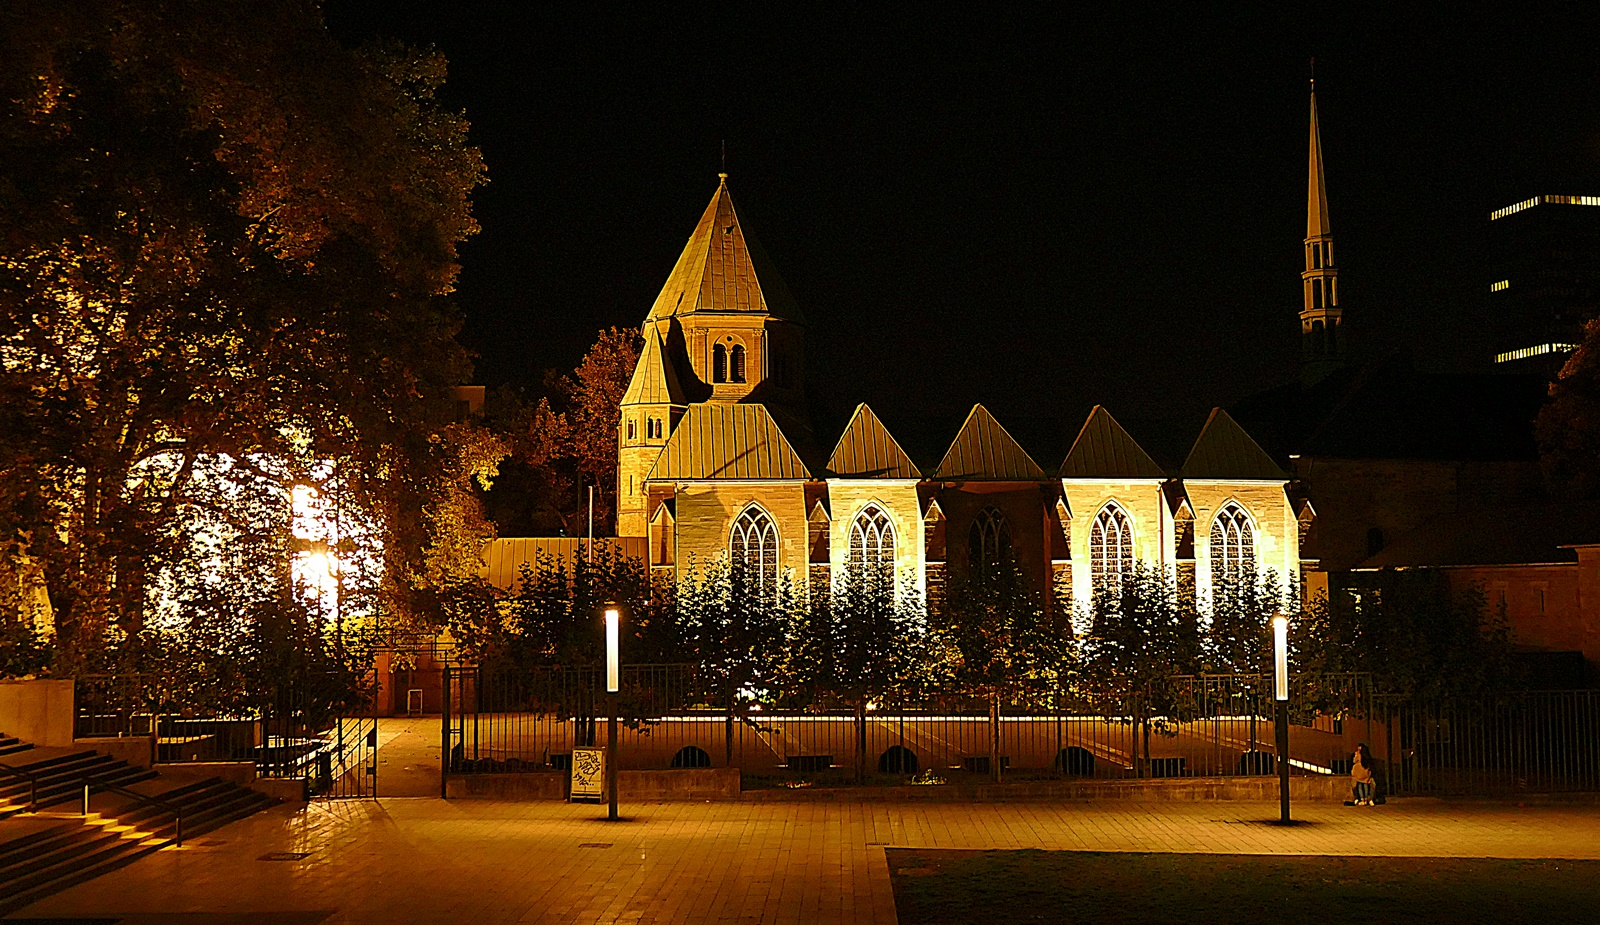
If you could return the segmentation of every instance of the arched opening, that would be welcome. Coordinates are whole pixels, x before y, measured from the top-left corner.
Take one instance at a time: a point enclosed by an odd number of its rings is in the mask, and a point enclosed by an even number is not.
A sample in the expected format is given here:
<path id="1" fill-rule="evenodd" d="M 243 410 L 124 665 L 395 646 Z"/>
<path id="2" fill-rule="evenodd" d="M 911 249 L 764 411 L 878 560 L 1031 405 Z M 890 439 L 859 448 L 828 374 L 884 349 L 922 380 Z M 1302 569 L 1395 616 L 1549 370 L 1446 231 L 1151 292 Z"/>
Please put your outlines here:
<path id="1" fill-rule="evenodd" d="M 1247 578 L 1254 570 L 1255 562 L 1253 528 L 1244 510 L 1237 503 L 1229 502 L 1218 513 L 1212 524 L 1210 535 L 1210 558 L 1213 580 L 1236 581 Z"/>
<path id="2" fill-rule="evenodd" d="M 626 427 L 627 439 L 632 440 L 636 438 L 636 421 L 630 418 L 627 422 Z"/>
<path id="3" fill-rule="evenodd" d="M 969 529 L 969 568 L 974 578 L 986 576 L 995 571 L 1010 554 L 1011 542 L 1008 523 L 1004 515 L 995 507 L 989 505 L 980 511 Z"/>
<path id="4" fill-rule="evenodd" d="M 1313 309 L 1319 310 L 1323 308 L 1323 294 L 1322 281 L 1315 278 L 1312 282 Z"/>
<path id="5" fill-rule="evenodd" d="M 1092 752 L 1079 746 L 1068 746 L 1058 753 L 1056 764 L 1058 770 L 1067 775 L 1090 777 L 1094 775 L 1095 767 L 1095 758 Z"/>
<path id="6" fill-rule="evenodd" d="M 675 768 L 706 768 L 711 767 L 711 760 L 709 754 L 704 750 L 694 745 L 687 745 L 680 749 L 671 760 L 670 767 Z"/>
<path id="7" fill-rule="evenodd" d="M 721 343 L 713 345 L 712 362 L 712 378 L 714 383 L 723 383 L 727 381 L 728 367 L 728 356 L 726 347 Z"/>
<path id="8" fill-rule="evenodd" d="M 1101 509 L 1091 526 L 1090 545 L 1092 581 L 1097 588 L 1103 585 L 1119 585 L 1123 573 L 1132 567 L 1134 557 L 1131 518 L 1113 501 Z"/>
<path id="9" fill-rule="evenodd" d="M 772 518 L 759 507 L 751 505 L 734 521 L 730 537 L 730 559 L 735 568 L 742 570 L 746 578 L 752 582 L 760 593 L 767 594 L 776 591 L 778 580 L 778 533 Z"/>
<path id="10" fill-rule="evenodd" d="M 914 752 L 909 749 L 899 745 L 892 745 L 881 754 L 878 764 L 880 773 L 903 774 L 916 774 L 919 770 L 919 761 Z"/>
<path id="11" fill-rule="evenodd" d="M 852 570 L 874 575 L 892 574 L 895 555 L 895 538 L 892 523 L 884 511 L 877 504 L 871 504 L 864 508 L 851 524 L 850 537 L 849 566 Z"/>
<path id="12" fill-rule="evenodd" d="M 746 381 L 746 352 L 743 345 L 736 344 L 731 347 L 729 365 L 730 381 L 737 383 L 742 383 Z"/>

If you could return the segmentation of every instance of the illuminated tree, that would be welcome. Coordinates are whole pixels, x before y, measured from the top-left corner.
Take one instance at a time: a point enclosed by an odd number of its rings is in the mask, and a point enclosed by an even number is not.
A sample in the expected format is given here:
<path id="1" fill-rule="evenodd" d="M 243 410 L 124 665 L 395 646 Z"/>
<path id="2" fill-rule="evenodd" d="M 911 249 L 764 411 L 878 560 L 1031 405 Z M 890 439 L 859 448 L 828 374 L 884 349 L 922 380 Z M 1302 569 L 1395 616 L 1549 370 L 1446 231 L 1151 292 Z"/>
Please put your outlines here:
<path id="1" fill-rule="evenodd" d="M 481 158 L 465 141 L 466 123 L 433 99 L 445 73 L 443 58 L 388 44 L 350 52 L 331 40 L 310 0 L 254 0 L 222 6 L 193 0 L 91 0 L 69 4 L 17 0 L 0 11 L 0 389 L 0 546 L 9 569 L 37 568 L 50 597 L 62 670 L 89 664 L 110 639 L 129 658 L 165 570 L 193 563 L 184 518 L 199 510 L 225 522 L 264 576 L 291 551 L 274 519 L 235 513 L 242 496 L 223 496 L 206 471 L 228 461 L 231 482 L 265 508 L 283 507 L 294 484 L 335 472 L 345 506 L 378 526 L 385 566 L 379 594 L 387 614 L 426 610 L 428 507 L 452 487 L 430 437 L 453 418 L 451 387 L 469 374 L 449 296 L 457 273 L 456 245 L 475 230 L 467 196 L 484 179 Z"/>
<path id="2" fill-rule="evenodd" d="M 1568 359 L 1550 390 L 1550 400 L 1536 419 L 1536 434 L 1546 475 L 1553 484 L 1561 488 L 1569 497 L 1590 498 L 1600 497 L 1600 318 L 1586 323 L 1584 341 Z"/>

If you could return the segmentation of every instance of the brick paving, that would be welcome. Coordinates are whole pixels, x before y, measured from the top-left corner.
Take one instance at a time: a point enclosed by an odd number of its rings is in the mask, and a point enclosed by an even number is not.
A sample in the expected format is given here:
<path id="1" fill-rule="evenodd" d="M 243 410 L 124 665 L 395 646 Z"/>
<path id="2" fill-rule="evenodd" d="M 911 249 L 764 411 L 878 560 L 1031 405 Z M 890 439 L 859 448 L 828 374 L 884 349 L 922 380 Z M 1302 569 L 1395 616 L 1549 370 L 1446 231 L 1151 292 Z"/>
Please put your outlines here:
<path id="1" fill-rule="evenodd" d="M 125 917 L 124 922 L 459 922 L 471 925 L 518 922 L 639 923 L 895 923 L 884 847 L 1017 848 L 1120 851 L 1600 858 L 1600 807 L 1400 801 L 1376 809 L 1307 804 L 1295 810 L 1307 823 L 1287 830 L 1271 824 L 1276 805 L 1245 803 L 1120 803 L 948 804 L 720 802 L 623 806 L 627 821 L 607 824 L 594 806 L 394 798 L 280 807 L 228 827 L 180 850 L 167 850 L 17 912 L 30 918 Z M 306 852 L 303 861 L 258 861 L 268 852 Z"/>

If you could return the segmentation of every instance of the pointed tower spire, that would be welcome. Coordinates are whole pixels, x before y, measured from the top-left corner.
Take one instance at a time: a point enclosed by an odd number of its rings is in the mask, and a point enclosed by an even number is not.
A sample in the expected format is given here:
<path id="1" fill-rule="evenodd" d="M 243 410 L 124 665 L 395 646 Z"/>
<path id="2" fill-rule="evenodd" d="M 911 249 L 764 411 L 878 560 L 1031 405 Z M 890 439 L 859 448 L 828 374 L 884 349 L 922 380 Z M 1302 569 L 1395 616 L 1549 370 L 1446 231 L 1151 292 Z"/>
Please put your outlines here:
<path id="1" fill-rule="evenodd" d="M 1307 363 L 1325 366 L 1342 362 L 1344 355 L 1343 335 L 1330 223 L 1315 88 L 1313 59 L 1313 75 L 1311 79 L 1307 221 L 1305 244 L 1305 267 L 1302 273 L 1303 289 L 1303 306 L 1300 314 L 1303 342 L 1303 354 Z"/>

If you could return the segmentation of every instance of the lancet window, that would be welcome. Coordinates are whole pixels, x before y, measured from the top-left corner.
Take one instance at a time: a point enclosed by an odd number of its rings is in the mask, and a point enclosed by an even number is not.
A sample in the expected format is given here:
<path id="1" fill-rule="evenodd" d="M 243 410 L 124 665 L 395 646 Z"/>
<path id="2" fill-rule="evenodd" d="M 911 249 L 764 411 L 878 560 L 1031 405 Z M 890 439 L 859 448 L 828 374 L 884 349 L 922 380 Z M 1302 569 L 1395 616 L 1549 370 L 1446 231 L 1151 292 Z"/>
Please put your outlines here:
<path id="1" fill-rule="evenodd" d="M 985 575 L 993 571 L 1011 554 L 1011 538 L 1006 518 L 996 507 L 989 506 L 982 509 L 974 520 L 969 530 L 969 566 L 975 577 Z"/>
<path id="2" fill-rule="evenodd" d="M 734 566 L 743 570 L 745 575 L 762 594 L 771 593 L 777 589 L 779 561 L 777 529 L 770 516 L 759 507 L 752 505 L 735 520 L 730 537 L 730 557 Z"/>
<path id="3" fill-rule="evenodd" d="M 714 383 L 723 383 L 728 381 L 728 352 L 726 346 L 720 343 L 713 346 L 712 359 L 712 378 Z"/>
<path id="4" fill-rule="evenodd" d="M 742 383 L 746 381 L 746 352 L 743 345 L 735 344 L 730 348 L 729 367 L 729 380 L 736 383 Z"/>
<path id="5" fill-rule="evenodd" d="M 874 576 L 892 574 L 895 555 L 895 538 L 892 523 L 884 511 L 875 504 L 865 507 L 851 524 L 849 563 L 852 568 Z"/>
<path id="6" fill-rule="evenodd" d="M 1112 503 L 1106 505 L 1097 515 L 1091 527 L 1090 543 L 1091 561 L 1091 577 L 1096 586 L 1119 583 L 1124 573 L 1132 567 L 1134 560 L 1132 521 L 1119 505 Z"/>
<path id="7" fill-rule="evenodd" d="M 1246 513 L 1238 504 L 1230 502 L 1221 509 L 1212 523 L 1210 535 L 1210 556 L 1213 578 L 1238 580 L 1249 575 L 1254 570 L 1255 558 L 1253 528 Z"/>

